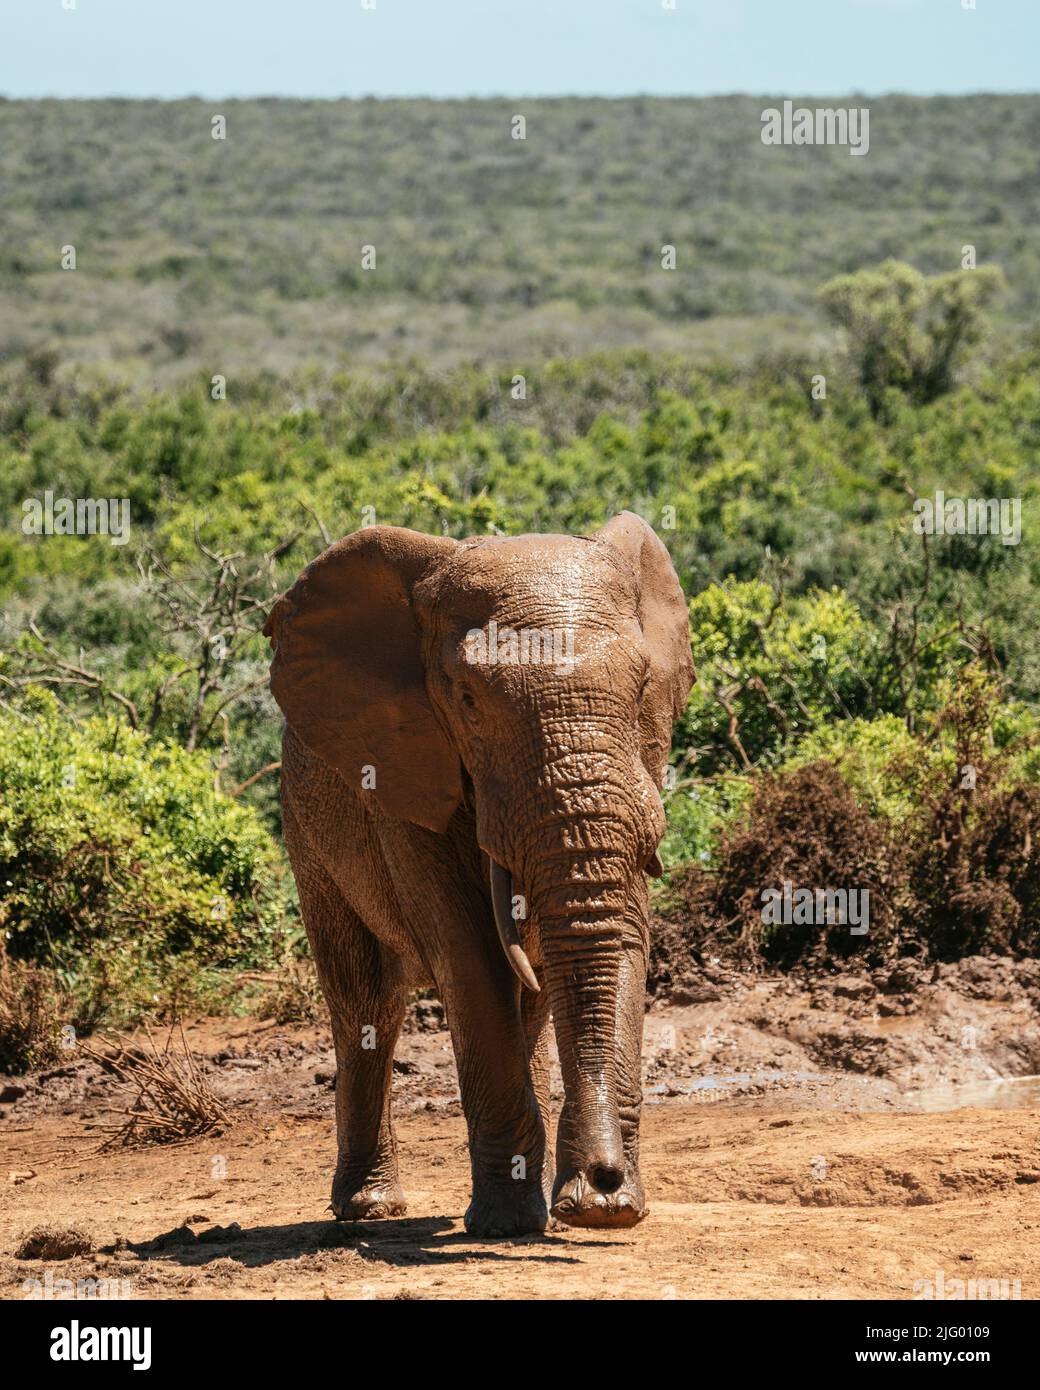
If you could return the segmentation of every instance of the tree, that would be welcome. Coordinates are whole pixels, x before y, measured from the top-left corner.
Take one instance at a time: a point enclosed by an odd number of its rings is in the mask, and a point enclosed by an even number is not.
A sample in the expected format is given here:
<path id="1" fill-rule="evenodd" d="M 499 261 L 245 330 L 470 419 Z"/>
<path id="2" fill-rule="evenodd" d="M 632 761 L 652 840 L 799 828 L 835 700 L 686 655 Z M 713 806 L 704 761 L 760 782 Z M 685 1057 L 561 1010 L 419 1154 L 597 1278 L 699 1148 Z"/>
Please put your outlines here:
<path id="1" fill-rule="evenodd" d="M 884 414 L 886 393 L 894 387 L 920 403 L 928 402 L 952 389 L 955 371 L 966 349 L 980 340 L 985 325 L 984 308 L 1004 282 L 1001 270 L 990 267 L 926 277 L 912 266 L 890 259 L 879 266 L 834 278 L 820 289 L 820 298 L 827 315 L 846 333 L 848 349 L 874 416 Z"/>

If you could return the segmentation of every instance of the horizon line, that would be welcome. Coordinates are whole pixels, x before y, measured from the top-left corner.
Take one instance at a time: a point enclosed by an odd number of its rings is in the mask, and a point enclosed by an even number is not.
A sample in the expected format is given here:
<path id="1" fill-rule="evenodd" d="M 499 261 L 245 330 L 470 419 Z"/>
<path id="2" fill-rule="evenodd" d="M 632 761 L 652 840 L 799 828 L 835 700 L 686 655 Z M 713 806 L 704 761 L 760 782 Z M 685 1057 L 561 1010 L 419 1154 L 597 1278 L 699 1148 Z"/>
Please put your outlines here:
<path id="1" fill-rule="evenodd" d="M 456 95 L 434 95 L 426 93 L 381 93 L 308 95 L 296 93 L 258 92 L 247 94 L 217 94 L 192 92 L 176 95 L 110 93 L 101 95 L 42 93 L 12 95 L 0 91 L 0 102 L 23 103 L 46 101 L 97 102 L 115 101 L 168 103 L 191 101 L 267 101 L 336 103 L 341 102 L 423 101 L 441 104 L 514 100 L 531 101 L 703 101 L 739 98 L 810 101 L 831 99 L 840 96 L 880 99 L 899 97 L 923 100 L 956 100 L 983 97 L 1023 97 L 1040 96 L 1040 88 L 1007 90 L 983 88 L 960 91 L 916 91 L 898 88 L 872 91 L 854 88 L 842 93 L 799 93 L 796 98 L 787 93 L 741 90 L 692 93 L 664 93 L 641 91 L 621 93 L 525 93 L 505 92 Z"/>

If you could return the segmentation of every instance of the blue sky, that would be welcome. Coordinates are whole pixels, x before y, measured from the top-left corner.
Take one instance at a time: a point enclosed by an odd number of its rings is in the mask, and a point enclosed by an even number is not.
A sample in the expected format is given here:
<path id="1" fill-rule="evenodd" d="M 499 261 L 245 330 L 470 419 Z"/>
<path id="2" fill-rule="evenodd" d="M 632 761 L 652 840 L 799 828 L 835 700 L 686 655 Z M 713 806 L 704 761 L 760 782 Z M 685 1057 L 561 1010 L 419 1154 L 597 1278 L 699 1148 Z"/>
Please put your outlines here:
<path id="1" fill-rule="evenodd" d="M 0 93 L 9 96 L 393 96 L 701 94 L 738 91 L 802 96 L 863 92 L 1036 91 L 1040 69 L 1040 0 L 977 0 L 974 12 L 963 8 L 964 0 L 674 0 L 674 11 L 664 8 L 670 0 L 374 0 L 375 9 L 363 9 L 363 0 L 0 0 Z"/>

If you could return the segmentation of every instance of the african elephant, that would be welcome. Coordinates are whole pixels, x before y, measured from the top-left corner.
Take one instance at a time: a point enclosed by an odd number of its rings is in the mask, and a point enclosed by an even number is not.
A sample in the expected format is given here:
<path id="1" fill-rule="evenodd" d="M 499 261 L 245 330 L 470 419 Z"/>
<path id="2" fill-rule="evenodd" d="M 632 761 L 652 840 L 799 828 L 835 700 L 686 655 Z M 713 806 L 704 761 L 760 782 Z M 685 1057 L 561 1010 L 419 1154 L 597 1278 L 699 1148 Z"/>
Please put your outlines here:
<path id="1" fill-rule="evenodd" d="M 454 540 L 382 525 L 361 530 L 328 547 L 275 604 L 264 629 L 273 645 L 271 687 L 285 718 L 282 782 L 285 839 L 335 1037 L 338 1150 L 331 1205 L 337 1218 L 379 1218 L 404 1213 L 390 1103 L 391 1061 L 410 989 L 433 985 L 446 1009 L 468 1131 L 473 1186 L 465 1227 L 485 1237 L 543 1230 L 551 1214 L 572 1226 L 627 1227 L 646 1215 L 639 1163 L 642 1028 L 648 944 L 647 873 L 661 872 L 656 851 L 665 826 L 661 796 L 674 720 L 684 707 L 694 678 L 684 597 L 665 547 L 643 519 L 625 511 L 592 536 L 535 535 Z M 548 1027 L 554 1026 L 565 1091 L 553 1160 L 548 1148 Z"/>

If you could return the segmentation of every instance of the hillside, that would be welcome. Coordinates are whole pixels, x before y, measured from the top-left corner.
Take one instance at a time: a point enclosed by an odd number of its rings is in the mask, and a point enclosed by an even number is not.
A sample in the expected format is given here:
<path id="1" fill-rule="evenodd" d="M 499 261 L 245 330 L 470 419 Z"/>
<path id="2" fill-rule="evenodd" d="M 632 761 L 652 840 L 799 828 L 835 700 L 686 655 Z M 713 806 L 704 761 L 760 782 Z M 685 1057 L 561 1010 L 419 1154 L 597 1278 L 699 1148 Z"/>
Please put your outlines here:
<path id="1" fill-rule="evenodd" d="M 814 348 L 824 327 L 814 295 L 828 277 L 895 256 L 929 273 L 959 268 L 962 245 L 974 243 L 981 263 L 1000 265 L 1010 283 L 1000 309 L 1010 330 L 1035 321 L 1040 303 L 1040 199 L 1035 152 L 1040 142 L 1040 97 L 870 98 L 870 154 L 853 159 L 846 148 L 763 146 L 761 112 L 782 98 L 422 101 L 0 102 L 0 181 L 5 231 L 0 245 L 0 357 L 54 344 L 71 361 L 107 366 L 151 384 L 198 369 L 223 373 L 420 357 L 427 362 L 527 358 L 636 345 L 699 357 Z M 59 269 L 61 247 L 76 246 L 76 272 Z M 661 270 L 661 246 L 676 246 L 676 270 Z M 376 269 L 361 269 L 361 246 L 376 247 Z M 226 118 L 226 140 L 210 138 L 214 115 Z M 515 115 L 526 117 L 526 140 L 510 137 Z M 813 102 L 864 104 L 864 98 L 834 97 Z"/>

